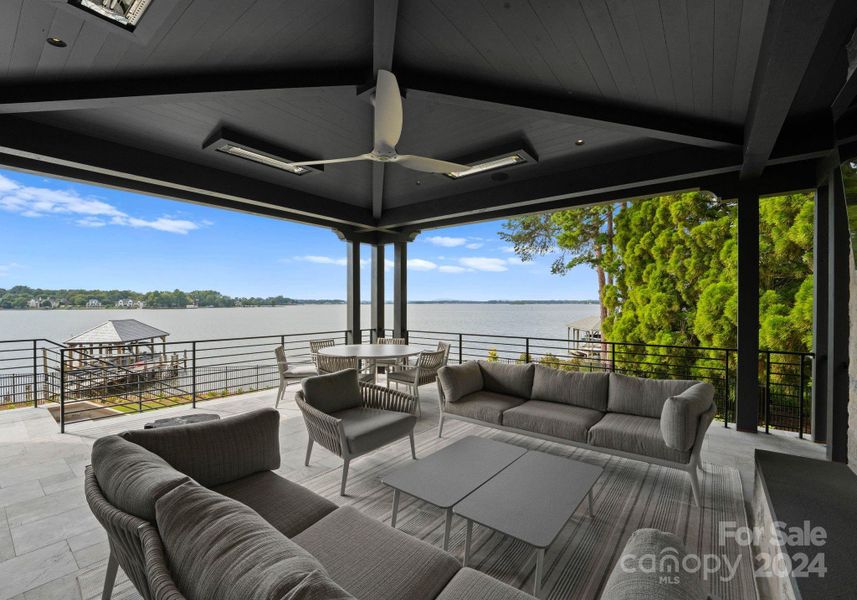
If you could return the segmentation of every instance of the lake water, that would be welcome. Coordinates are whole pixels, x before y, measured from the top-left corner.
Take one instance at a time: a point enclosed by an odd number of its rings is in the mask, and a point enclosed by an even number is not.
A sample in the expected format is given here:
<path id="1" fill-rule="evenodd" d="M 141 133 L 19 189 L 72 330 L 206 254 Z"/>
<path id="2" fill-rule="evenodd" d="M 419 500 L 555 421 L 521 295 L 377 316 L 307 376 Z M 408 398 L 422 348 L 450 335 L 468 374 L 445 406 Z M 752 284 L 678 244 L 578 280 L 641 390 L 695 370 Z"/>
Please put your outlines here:
<path id="1" fill-rule="evenodd" d="M 0 310 L 0 340 L 42 338 L 60 342 L 110 319 L 136 319 L 170 333 L 170 341 L 343 330 L 346 325 L 346 305 L 299 305 L 283 307 L 139 310 Z M 566 324 L 599 313 L 596 304 L 413 304 L 408 307 L 410 329 L 417 330 L 557 338 L 566 339 Z M 362 328 L 369 328 L 369 306 L 363 305 Z M 386 327 L 392 328 L 392 305 L 387 305 Z"/>

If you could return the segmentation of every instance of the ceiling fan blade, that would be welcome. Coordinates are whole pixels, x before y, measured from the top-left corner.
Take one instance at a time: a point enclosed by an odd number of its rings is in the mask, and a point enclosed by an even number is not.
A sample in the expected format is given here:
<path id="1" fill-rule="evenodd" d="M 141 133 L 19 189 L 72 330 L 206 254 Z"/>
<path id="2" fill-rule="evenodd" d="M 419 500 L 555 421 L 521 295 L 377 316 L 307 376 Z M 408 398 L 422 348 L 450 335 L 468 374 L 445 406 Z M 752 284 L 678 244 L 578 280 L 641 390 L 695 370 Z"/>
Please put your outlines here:
<path id="1" fill-rule="evenodd" d="M 418 171 L 432 173 L 444 173 L 464 171 L 470 168 L 469 166 L 430 158 L 412 155 L 399 155 L 396 163 L 407 168 Z"/>
<path id="2" fill-rule="evenodd" d="M 333 159 L 311 161 L 307 161 L 288 163 L 292 166 L 308 166 L 329 164 L 349 162 L 364 160 L 372 160 L 372 157 L 368 153 L 356 156 Z"/>
<path id="3" fill-rule="evenodd" d="M 401 134 L 403 123 L 402 103 L 399 86 L 395 77 L 391 72 L 384 70 L 378 70 L 375 95 L 374 138 L 374 151 L 378 154 L 392 154 Z"/>

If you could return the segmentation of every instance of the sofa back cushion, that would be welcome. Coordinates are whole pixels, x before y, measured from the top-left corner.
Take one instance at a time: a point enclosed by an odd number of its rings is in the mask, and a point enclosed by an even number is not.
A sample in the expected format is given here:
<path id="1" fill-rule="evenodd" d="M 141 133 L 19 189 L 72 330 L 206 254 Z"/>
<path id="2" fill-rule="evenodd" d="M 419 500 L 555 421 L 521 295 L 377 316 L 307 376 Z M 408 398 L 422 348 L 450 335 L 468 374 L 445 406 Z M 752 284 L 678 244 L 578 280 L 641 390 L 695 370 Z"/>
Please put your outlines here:
<path id="1" fill-rule="evenodd" d="M 133 430 L 120 434 L 127 440 L 138 444 L 160 456 L 176 469 L 189 476 L 204 486 L 212 487 L 262 471 L 278 469 L 280 465 L 279 436 L 279 412 L 272 408 L 258 410 L 224 419 L 185 425 L 145 430 Z"/>
<path id="2" fill-rule="evenodd" d="M 247 598 L 280 599 L 292 597 L 310 575 L 316 573 L 322 575 L 322 582 L 328 579 L 325 569 L 312 555 L 275 529 L 254 511 L 241 503 L 191 482 L 187 482 L 161 497 L 156 504 L 157 525 L 168 564 L 178 589 L 190 600 L 234 600 Z"/>
<path id="3" fill-rule="evenodd" d="M 442 367 L 438 372 L 438 377 L 444 397 L 447 402 L 456 402 L 465 396 L 483 389 L 484 382 L 481 368 L 477 362 L 467 362 L 460 365 L 453 365 Z"/>
<path id="4" fill-rule="evenodd" d="M 327 414 L 362 406 L 362 398 L 358 380 L 358 375 L 356 369 L 347 369 L 342 371 L 307 378 L 302 381 L 302 388 L 305 400 L 309 404 L 318 410 Z"/>
<path id="5" fill-rule="evenodd" d="M 518 365 L 497 362 L 479 361 L 478 363 L 482 373 L 484 390 L 525 399 L 530 399 L 535 369 L 535 364 Z"/>
<path id="6" fill-rule="evenodd" d="M 608 407 L 609 412 L 621 413 L 654 418 L 660 418 L 667 398 L 680 394 L 699 382 L 687 380 L 664 380 L 640 378 L 610 373 L 609 378 Z"/>
<path id="7" fill-rule="evenodd" d="M 540 365 L 535 366 L 531 400 L 561 403 L 589 408 L 603 412 L 607 412 L 609 381 L 609 373 L 588 373 L 572 371 L 564 371 Z"/>
<path id="8" fill-rule="evenodd" d="M 714 387 L 708 383 L 700 382 L 678 395 L 667 398 L 663 407 L 660 424 L 662 434 L 666 445 L 673 449 L 685 451 L 690 450 L 695 443 L 700 416 L 712 408 L 714 401 Z"/>
<path id="9" fill-rule="evenodd" d="M 115 435 L 97 439 L 94 443 L 91 456 L 93 472 L 103 495 L 108 502 L 122 511 L 137 517 L 151 522 L 155 521 L 155 503 L 159 497 L 188 480 L 187 476 L 170 466 L 164 459 L 140 446 Z"/>

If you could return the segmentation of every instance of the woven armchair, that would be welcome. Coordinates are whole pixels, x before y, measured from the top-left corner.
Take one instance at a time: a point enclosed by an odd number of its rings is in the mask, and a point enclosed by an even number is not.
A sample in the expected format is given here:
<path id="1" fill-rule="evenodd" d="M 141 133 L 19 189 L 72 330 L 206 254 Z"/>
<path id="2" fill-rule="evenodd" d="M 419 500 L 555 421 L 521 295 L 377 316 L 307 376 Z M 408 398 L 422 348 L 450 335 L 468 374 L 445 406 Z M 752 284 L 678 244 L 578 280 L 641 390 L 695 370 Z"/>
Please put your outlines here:
<path id="1" fill-rule="evenodd" d="M 304 418 L 308 434 L 308 440 L 305 465 L 309 466 L 313 445 L 317 443 L 344 460 L 341 484 L 341 495 L 345 496 L 345 491 L 350 461 L 357 457 L 387 445 L 404 437 L 409 437 L 412 457 L 416 459 L 413 429 L 416 423 L 417 400 L 411 395 L 369 383 L 359 382 L 360 405 L 328 413 L 318 407 L 323 399 L 307 398 L 304 390 L 296 392 L 295 401 Z M 329 376 L 356 378 L 356 372 L 351 370 Z"/>

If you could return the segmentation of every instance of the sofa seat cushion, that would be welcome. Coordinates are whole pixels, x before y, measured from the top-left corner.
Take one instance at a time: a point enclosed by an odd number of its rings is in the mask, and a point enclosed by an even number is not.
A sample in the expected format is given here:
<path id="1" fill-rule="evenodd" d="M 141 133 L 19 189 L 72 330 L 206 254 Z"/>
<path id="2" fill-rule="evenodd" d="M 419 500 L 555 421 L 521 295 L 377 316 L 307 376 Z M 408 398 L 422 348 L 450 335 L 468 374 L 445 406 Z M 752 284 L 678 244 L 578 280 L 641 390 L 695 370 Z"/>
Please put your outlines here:
<path id="1" fill-rule="evenodd" d="M 479 366 L 482 372 L 483 390 L 516 397 L 526 400 L 530 400 L 535 369 L 535 364 L 527 364 L 523 365 L 484 361 L 478 361 Z"/>
<path id="2" fill-rule="evenodd" d="M 158 498 L 184 482 L 188 481 L 188 477 L 171 466 L 164 459 L 140 446 L 115 435 L 98 438 L 94 443 L 92 451 L 92 468 L 99 487 L 106 500 L 116 507 L 127 513 L 150 522 L 155 521 L 155 503 Z"/>
<path id="3" fill-rule="evenodd" d="M 293 537 L 337 508 L 336 504 L 298 484 L 288 480 L 270 471 L 266 471 L 214 487 L 214 491 L 238 501 L 250 507 L 282 534 L 288 537 Z"/>
<path id="4" fill-rule="evenodd" d="M 376 449 L 386 444 L 406 436 L 412 432 L 417 420 L 416 416 L 407 413 L 367 408 L 353 408 L 332 413 L 332 417 L 341 419 L 349 451 L 353 454 L 359 454 Z"/>
<path id="5" fill-rule="evenodd" d="M 534 374 L 533 387 L 531 396 L 533 400 L 555 402 L 588 408 L 603 412 L 607 411 L 609 383 L 609 373 L 565 371 L 536 364 Z"/>
<path id="6" fill-rule="evenodd" d="M 502 426 L 512 427 L 540 434 L 552 436 L 583 443 L 587 442 L 587 435 L 590 428 L 602 419 L 604 413 L 592 409 L 551 402 L 531 400 L 517 407 L 505 411 L 502 416 Z"/>
<path id="7" fill-rule="evenodd" d="M 616 413 L 607 413 L 601 420 L 590 428 L 588 436 L 588 444 L 595 446 L 680 463 L 688 463 L 690 459 L 690 452 L 673 449 L 667 446 L 662 436 L 659 419 Z"/>
<path id="8" fill-rule="evenodd" d="M 327 573 L 319 561 L 306 550 L 276 530 L 253 510 L 241 503 L 192 482 L 187 482 L 161 497 L 156 504 L 157 525 L 169 567 L 178 589 L 190 600 L 234 600 L 246 598 L 279 599 L 292 597 L 295 589 L 306 584 L 304 580 L 313 573 L 319 572 L 327 578 Z"/>
<path id="9" fill-rule="evenodd" d="M 361 600 L 429 600 L 435 598 L 460 568 L 458 561 L 442 550 L 367 516 L 350 506 L 345 506 L 338 509 L 294 538 L 296 542 L 319 560 L 336 583 Z"/>
<path id="10" fill-rule="evenodd" d="M 360 391 L 358 374 L 355 369 L 346 369 L 337 372 L 320 375 L 302 380 L 302 389 L 306 402 L 318 410 L 327 414 L 331 414 L 335 412 L 362 406 L 362 396 Z"/>
<path id="11" fill-rule="evenodd" d="M 470 361 L 459 365 L 451 365 L 442 367 L 438 372 L 438 378 L 444 397 L 447 402 L 456 402 L 466 395 L 479 391 L 483 388 L 483 380 L 482 371 L 478 363 Z"/>
<path id="12" fill-rule="evenodd" d="M 699 382 L 688 380 L 665 380 L 641 378 L 609 373 L 608 412 L 622 413 L 646 417 L 660 418 L 662 410 L 667 398 L 680 394 Z"/>
<path id="13" fill-rule="evenodd" d="M 212 421 L 164 428 L 126 431 L 120 435 L 126 439 L 144 447 L 165 459 L 172 466 L 204 486 L 211 487 L 263 471 L 274 470 L 280 467 L 279 434 L 280 414 L 276 409 L 270 408 Z"/>
<path id="14" fill-rule="evenodd" d="M 706 600 L 710 598 L 703 585 L 698 572 L 689 572 L 682 566 L 687 553 L 681 540 L 673 534 L 653 529 L 639 529 L 632 534 L 613 569 L 599 600 L 641 600 L 645 599 L 680 600 Z M 665 560 L 667 556 L 676 560 Z M 658 560 L 649 560 L 654 556 Z M 664 584 L 666 578 L 670 583 Z"/>
<path id="15" fill-rule="evenodd" d="M 485 574 L 470 568 L 465 567 L 458 572 L 435 600 L 536 600 L 533 596 L 497 580 Z"/>
<path id="16" fill-rule="evenodd" d="M 447 413 L 499 425 L 501 424 L 503 412 L 516 407 L 524 403 L 525 399 L 488 391 L 480 391 L 468 395 L 453 403 L 447 403 L 444 409 Z"/>

